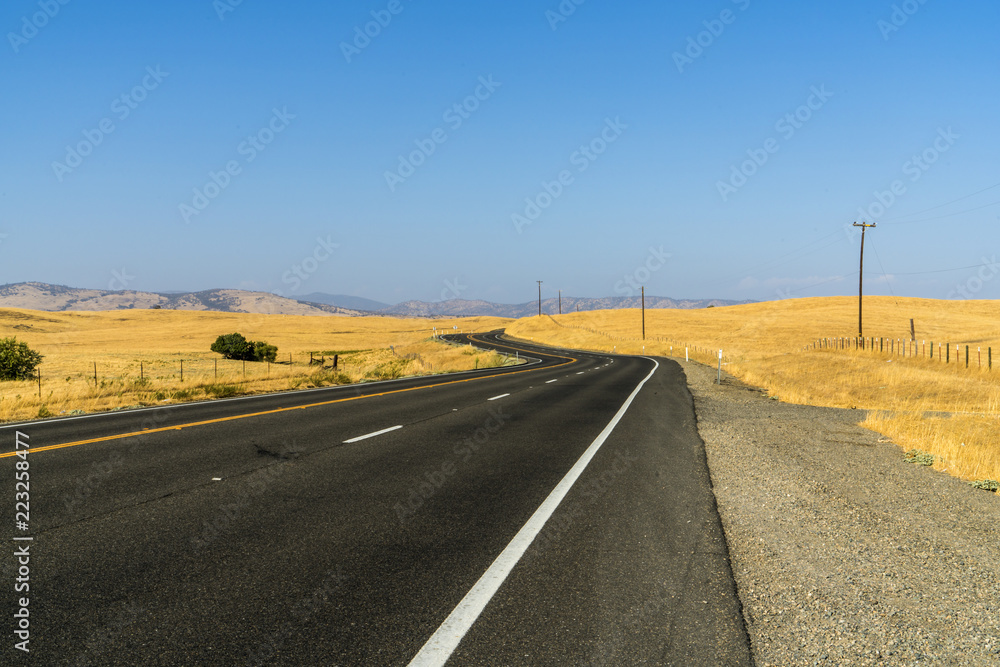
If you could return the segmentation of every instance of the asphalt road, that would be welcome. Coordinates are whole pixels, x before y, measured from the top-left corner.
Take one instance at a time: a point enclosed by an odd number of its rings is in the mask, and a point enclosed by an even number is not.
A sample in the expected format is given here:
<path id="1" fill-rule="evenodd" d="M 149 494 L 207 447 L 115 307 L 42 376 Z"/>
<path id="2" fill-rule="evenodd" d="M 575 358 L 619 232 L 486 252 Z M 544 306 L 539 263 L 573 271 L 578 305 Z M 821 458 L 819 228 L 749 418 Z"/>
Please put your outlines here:
<path id="1" fill-rule="evenodd" d="M 184 665 L 208 664 L 369 665 L 444 664 L 508 665 L 619 664 L 733 665 L 752 664 L 692 403 L 679 367 L 669 361 L 552 350 L 502 340 L 493 334 L 476 336 L 476 343 L 533 358 L 530 366 L 47 421 L 0 427 L 0 535 L 11 547 L 0 565 L 4 612 L 11 630 L 2 648 L 3 664 Z M 30 442 L 30 523 L 26 532 L 15 527 L 16 430 Z M 30 654 L 15 648 L 20 598 L 28 596 Z M 29 547 L 28 592 L 14 592 L 21 565 L 11 553 Z"/>

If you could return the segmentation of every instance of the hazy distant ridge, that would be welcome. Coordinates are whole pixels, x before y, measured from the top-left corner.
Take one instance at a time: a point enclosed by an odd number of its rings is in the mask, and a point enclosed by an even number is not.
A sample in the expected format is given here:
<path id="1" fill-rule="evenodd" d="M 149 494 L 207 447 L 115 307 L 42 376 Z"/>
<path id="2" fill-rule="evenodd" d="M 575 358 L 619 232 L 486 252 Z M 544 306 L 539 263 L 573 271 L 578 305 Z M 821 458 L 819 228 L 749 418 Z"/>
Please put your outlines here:
<path id="1" fill-rule="evenodd" d="M 218 289 L 189 293 L 159 293 L 124 290 L 117 291 L 85 289 L 33 282 L 0 285 L 0 308 L 20 308 L 45 311 L 98 311 L 153 308 L 158 305 L 161 309 L 297 315 L 339 315 L 343 316 L 378 315 L 404 317 L 455 317 L 492 316 L 512 318 L 530 317 L 538 313 L 537 301 L 515 304 L 498 304 L 481 300 L 452 300 L 440 302 L 408 301 L 393 306 L 360 297 L 314 293 L 296 299 L 281 297 L 271 293 L 226 289 Z M 562 312 L 640 308 L 641 297 L 619 297 L 589 298 L 563 297 Z M 650 309 L 663 308 L 693 309 L 745 303 L 725 300 L 678 300 L 662 297 L 646 296 L 646 307 Z M 556 314 L 560 311 L 558 299 L 544 299 L 541 310 L 546 314 Z"/>
<path id="2" fill-rule="evenodd" d="M 264 292 L 224 289 L 219 289 L 188 293 L 158 293 L 123 290 L 119 291 L 84 289 L 34 282 L 0 285 L 0 307 L 52 311 L 98 311 L 136 309 L 149 309 L 159 305 L 161 309 L 297 315 L 359 315 L 358 311 L 325 304 L 303 302 Z"/>
<path id="3" fill-rule="evenodd" d="M 441 302 L 407 301 L 379 311 L 380 314 L 414 317 L 447 317 L 492 316 L 515 318 L 529 317 L 538 314 L 538 301 L 519 304 L 497 304 L 485 301 L 457 299 Z M 563 297 L 561 309 L 564 314 L 581 311 L 641 308 L 641 297 L 615 297 L 591 298 Z M 665 297 L 647 296 L 644 305 L 649 309 L 667 308 L 692 309 L 731 305 L 746 302 L 714 299 L 685 299 L 677 300 Z M 542 299 L 542 314 L 559 314 L 559 299 Z"/>

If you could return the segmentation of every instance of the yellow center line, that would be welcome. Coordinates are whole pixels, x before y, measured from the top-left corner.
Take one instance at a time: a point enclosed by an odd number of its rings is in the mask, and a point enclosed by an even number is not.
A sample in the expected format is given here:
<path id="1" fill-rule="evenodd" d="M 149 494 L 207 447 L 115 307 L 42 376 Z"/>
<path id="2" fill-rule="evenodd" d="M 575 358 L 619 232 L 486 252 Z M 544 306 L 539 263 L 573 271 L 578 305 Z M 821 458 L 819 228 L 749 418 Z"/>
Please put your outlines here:
<path id="1" fill-rule="evenodd" d="M 377 393 L 331 400 L 303 405 L 286 407 L 183 424 L 95 438 L 29 449 L 31 454 L 47 451 L 121 439 L 142 435 L 207 425 L 248 418 L 281 413 L 289 411 L 329 405 L 351 401 L 455 384 L 535 371 L 540 369 L 531 368 L 492 375 L 445 382 Z M 568 361 L 548 368 L 557 368 L 575 362 L 574 358 L 560 356 L 556 358 L 568 359 Z M 21 452 L 15 451 L 0 454 L 0 458 L 7 458 L 16 456 Z"/>

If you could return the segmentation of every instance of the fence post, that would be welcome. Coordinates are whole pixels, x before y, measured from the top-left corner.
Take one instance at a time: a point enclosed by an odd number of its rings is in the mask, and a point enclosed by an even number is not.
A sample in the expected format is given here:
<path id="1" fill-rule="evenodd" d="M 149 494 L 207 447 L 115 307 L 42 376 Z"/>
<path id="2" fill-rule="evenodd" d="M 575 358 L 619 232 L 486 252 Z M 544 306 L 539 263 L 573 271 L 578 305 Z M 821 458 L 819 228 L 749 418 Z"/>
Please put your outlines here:
<path id="1" fill-rule="evenodd" d="M 35 369 L 37 370 L 38 390 L 39 399 L 41 399 L 42 395 L 41 386 L 41 378 L 40 369 Z"/>
<path id="2" fill-rule="evenodd" d="M 946 364 L 950 363 L 950 342 L 946 347 Z"/>
<path id="3" fill-rule="evenodd" d="M 143 380 L 144 378 L 143 362 L 141 360 L 140 362 L 140 380 Z"/>
<path id="4" fill-rule="evenodd" d="M 96 362 L 93 362 L 94 367 L 94 371 L 95 389 L 97 386 L 98 382 L 97 369 Z"/>
<path id="5" fill-rule="evenodd" d="M 969 366 L 969 358 L 970 346 L 966 344 L 965 349 L 965 365 L 967 369 Z"/>
<path id="6" fill-rule="evenodd" d="M 181 360 L 180 363 L 180 381 L 183 382 L 183 360 Z"/>
<path id="7" fill-rule="evenodd" d="M 988 347 L 988 368 L 991 372 L 992 368 L 992 347 Z"/>

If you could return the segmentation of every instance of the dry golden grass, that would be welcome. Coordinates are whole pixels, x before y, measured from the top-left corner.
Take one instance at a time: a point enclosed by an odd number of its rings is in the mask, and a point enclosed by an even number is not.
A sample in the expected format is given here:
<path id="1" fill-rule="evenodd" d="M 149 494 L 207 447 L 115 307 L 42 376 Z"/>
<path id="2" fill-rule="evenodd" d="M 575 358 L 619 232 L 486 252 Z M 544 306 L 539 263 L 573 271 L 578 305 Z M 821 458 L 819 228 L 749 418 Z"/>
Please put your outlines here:
<path id="1" fill-rule="evenodd" d="M 9 421 L 80 411 L 89 412 L 132 406 L 309 387 L 496 366 L 509 363 L 504 356 L 431 340 L 433 327 L 442 330 L 485 331 L 502 327 L 510 321 L 499 318 L 473 318 L 442 320 L 292 316 L 157 310 L 58 313 L 0 308 L 0 337 L 15 336 L 43 355 L 41 398 L 36 381 L 0 382 L 0 420 Z M 208 349 L 218 335 L 239 332 L 252 340 L 263 340 L 278 347 L 278 364 L 245 363 L 225 360 Z M 331 367 L 333 354 L 340 354 L 337 373 Z M 311 352 L 316 360 L 325 359 L 325 364 L 308 365 Z M 97 366 L 97 384 L 94 380 L 94 362 Z"/>
<path id="2" fill-rule="evenodd" d="M 1000 354 L 1000 301 L 943 301 L 869 296 L 865 301 L 865 333 L 870 336 L 909 340 L 909 318 L 915 319 L 919 355 L 934 342 L 936 359 L 852 350 L 812 349 L 811 344 L 820 338 L 852 337 L 857 330 L 857 299 L 845 297 L 792 300 L 700 310 L 646 310 L 646 343 L 641 339 L 641 314 L 638 310 L 588 312 L 520 320 L 507 327 L 510 335 L 579 348 L 683 357 L 687 346 L 693 359 L 716 366 L 718 349 L 723 350 L 726 371 L 748 383 L 765 388 L 773 396 L 786 402 L 873 410 L 863 425 L 893 438 L 904 447 L 925 450 L 940 458 L 936 466 L 966 479 L 1000 478 L 1000 368 L 985 370 L 987 347 Z M 952 364 L 946 365 L 937 359 L 937 344 L 952 344 Z M 965 345 L 971 346 L 971 369 L 964 368 Z M 962 360 L 956 364 L 954 345 L 961 344 Z M 984 369 L 978 369 L 977 349 L 981 346 Z M 948 413 L 943 416 L 926 415 L 930 412 Z"/>

